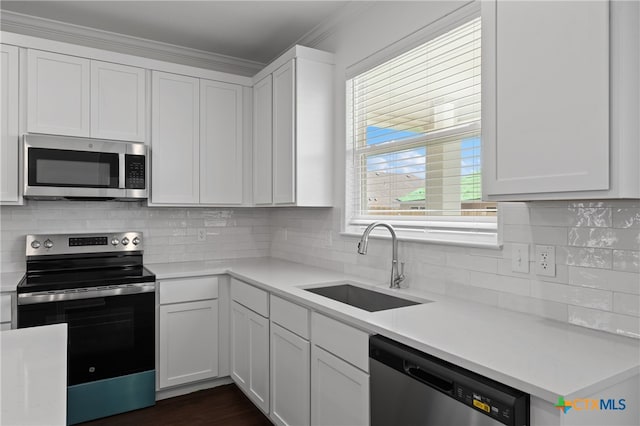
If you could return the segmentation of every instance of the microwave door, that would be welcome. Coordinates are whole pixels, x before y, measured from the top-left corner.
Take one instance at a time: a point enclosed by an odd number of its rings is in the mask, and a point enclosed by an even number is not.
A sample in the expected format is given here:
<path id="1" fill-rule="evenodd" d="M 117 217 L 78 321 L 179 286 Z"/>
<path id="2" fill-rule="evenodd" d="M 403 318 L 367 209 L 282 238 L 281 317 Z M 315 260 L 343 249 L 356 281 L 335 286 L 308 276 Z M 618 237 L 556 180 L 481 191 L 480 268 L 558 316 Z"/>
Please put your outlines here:
<path id="1" fill-rule="evenodd" d="M 111 198 L 122 197 L 124 193 L 123 172 L 124 174 L 123 155 L 117 153 L 54 149 L 29 147 L 26 152 L 27 171 L 25 191 L 25 196 L 57 197 L 61 198 L 72 197 L 94 197 Z"/>

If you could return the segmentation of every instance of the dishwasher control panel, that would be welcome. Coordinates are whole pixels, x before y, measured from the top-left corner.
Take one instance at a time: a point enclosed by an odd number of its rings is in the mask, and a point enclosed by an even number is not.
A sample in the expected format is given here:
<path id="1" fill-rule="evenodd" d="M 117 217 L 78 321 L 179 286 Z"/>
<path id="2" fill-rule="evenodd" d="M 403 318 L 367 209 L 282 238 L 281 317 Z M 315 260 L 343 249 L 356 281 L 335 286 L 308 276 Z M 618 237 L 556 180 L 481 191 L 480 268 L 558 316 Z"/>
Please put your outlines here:
<path id="1" fill-rule="evenodd" d="M 471 407 L 481 411 L 490 416 L 497 419 L 505 424 L 513 424 L 511 405 L 500 401 L 485 395 L 469 387 L 456 384 L 455 387 L 455 397 L 462 402 Z"/>

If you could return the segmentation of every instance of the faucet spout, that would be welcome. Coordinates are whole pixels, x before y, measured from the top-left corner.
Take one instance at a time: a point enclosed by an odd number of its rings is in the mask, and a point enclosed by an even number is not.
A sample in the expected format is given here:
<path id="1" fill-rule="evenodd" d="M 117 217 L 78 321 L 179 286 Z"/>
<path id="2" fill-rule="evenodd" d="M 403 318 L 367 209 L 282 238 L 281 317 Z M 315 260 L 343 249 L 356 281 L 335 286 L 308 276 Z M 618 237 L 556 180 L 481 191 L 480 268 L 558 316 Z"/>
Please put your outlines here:
<path id="1" fill-rule="evenodd" d="M 389 230 L 392 240 L 392 264 L 390 282 L 390 288 L 400 288 L 400 283 L 405 280 L 404 271 L 404 263 L 402 263 L 402 271 L 398 271 L 398 248 L 397 235 L 393 227 L 389 224 L 382 222 L 373 222 L 364 231 L 358 244 L 358 253 L 362 255 L 366 255 L 368 246 L 369 235 L 373 229 L 379 226 L 385 227 Z"/>

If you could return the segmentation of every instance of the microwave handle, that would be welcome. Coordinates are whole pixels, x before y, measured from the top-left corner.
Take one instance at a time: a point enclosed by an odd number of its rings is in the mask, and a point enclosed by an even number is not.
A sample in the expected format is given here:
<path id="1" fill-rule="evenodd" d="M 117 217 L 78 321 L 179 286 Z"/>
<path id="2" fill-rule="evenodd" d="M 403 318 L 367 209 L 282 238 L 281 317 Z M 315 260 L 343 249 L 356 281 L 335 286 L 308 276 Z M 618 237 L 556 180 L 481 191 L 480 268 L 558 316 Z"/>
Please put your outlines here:
<path id="1" fill-rule="evenodd" d="M 125 162 L 126 154 L 124 153 L 120 153 L 118 154 L 119 158 L 119 171 L 118 175 L 119 179 L 118 184 L 118 188 L 123 189 L 125 188 Z"/>

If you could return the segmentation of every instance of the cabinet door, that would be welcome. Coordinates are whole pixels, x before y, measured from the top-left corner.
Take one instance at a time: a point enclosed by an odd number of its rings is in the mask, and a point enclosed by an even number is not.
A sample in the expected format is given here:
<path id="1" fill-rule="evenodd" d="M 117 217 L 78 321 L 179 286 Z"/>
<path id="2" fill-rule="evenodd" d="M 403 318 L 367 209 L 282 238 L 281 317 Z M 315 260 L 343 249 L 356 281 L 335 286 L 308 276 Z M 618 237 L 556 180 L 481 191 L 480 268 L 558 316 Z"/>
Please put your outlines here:
<path id="1" fill-rule="evenodd" d="M 363 372 L 355 367 L 314 345 L 312 348 L 311 361 L 311 425 L 369 425 L 369 375 Z"/>
<path id="2" fill-rule="evenodd" d="M 91 137 L 145 142 L 146 92 L 146 73 L 144 69 L 117 64 L 95 61 L 91 61 Z"/>
<path id="3" fill-rule="evenodd" d="M 218 375 L 218 300 L 213 300 L 199 301 L 160 306 L 159 373 L 159 386 L 162 388 L 215 377 Z"/>
<path id="4" fill-rule="evenodd" d="M 1 88 L 0 94 L 1 100 L 0 111 L 1 115 L 0 128 L 0 202 L 15 203 L 19 201 L 19 170 L 18 166 L 19 156 L 18 118 L 19 104 L 18 97 L 19 75 L 19 52 L 17 46 L 1 45 L 0 55 L 1 72 L 0 70 Z"/>
<path id="5" fill-rule="evenodd" d="M 243 137 L 242 126 L 243 120 L 242 87 L 238 85 L 206 80 L 200 80 L 200 204 L 241 204 L 243 200 Z"/>
<path id="6" fill-rule="evenodd" d="M 152 130 L 151 153 L 151 202 L 158 204 L 197 204 L 199 200 L 199 79 L 160 72 L 152 72 Z"/>
<path id="7" fill-rule="evenodd" d="M 231 377 L 252 401 L 264 412 L 268 414 L 269 410 L 269 320 L 246 308 L 236 302 L 232 302 L 231 311 Z"/>
<path id="8" fill-rule="evenodd" d="M 566 191 L 608 190 L 609 180 L 609 3 L 605 1 L 589 2 L 520 2 L 483 2 L 483 76 L 483 174 L 484 194 L 488 196 L 510 194 L 549 194 Z M 516 196 L 511 199 L 527 199 Z"/>
<path id="9" fill-rule="evenodd" d="M 273 180 L 272 167 L 273 163 L 272 148 L 273 128 L 272 121 L 273 117 L 272 112 L 273 107 L 272 76 L 268 75 L 257 83 L 253 89 L 254 110 L 253 153 L 253 195 L 255 204 L 265 205 L 272 204 L 273 200 Z"/>
<path id="10" fill-rule="evenodd" d="M 34 50 L 28 50 L 28 63 L 27 106 L 28 110 L 27 125 L 28 132 L 76 136 L 90 136 L 89 124 L 90 100 L 90 63 L 88 59 Z"/>
<path id="11" fill-rule="evenodd" d="M 290 204 L 295 203 L 295 173 L 296 169 L 295 156 L 295 122 L 294 118 L 295 104 L 295 60 L 291 60 L 276 70 L 273 74 L 273 203 L 278 204 Z"/>
<path id="12" fill-rule="evenodd" d="M 270 418 L 278 425 L 302 426 L 310 424 L 310 342 L 283 328 L 271 321 L 270 338 L 271 408 Z"/>

